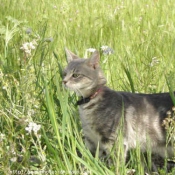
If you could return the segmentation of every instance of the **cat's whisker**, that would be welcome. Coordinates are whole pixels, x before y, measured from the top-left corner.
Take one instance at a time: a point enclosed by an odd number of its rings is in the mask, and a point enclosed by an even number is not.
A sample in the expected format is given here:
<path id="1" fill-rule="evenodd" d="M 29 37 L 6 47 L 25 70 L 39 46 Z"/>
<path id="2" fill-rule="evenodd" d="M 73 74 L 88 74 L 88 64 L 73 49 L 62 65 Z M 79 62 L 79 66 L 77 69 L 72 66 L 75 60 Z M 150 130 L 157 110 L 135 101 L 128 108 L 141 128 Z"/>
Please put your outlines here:
<path id="1" fill-rule="evenodd" d="M 82 95 L 81 91 L 77 88 L 75 88 L 75 87 L 71 89 L 77 94 L 79 94 L 79 96 L 83 96 Z"/>

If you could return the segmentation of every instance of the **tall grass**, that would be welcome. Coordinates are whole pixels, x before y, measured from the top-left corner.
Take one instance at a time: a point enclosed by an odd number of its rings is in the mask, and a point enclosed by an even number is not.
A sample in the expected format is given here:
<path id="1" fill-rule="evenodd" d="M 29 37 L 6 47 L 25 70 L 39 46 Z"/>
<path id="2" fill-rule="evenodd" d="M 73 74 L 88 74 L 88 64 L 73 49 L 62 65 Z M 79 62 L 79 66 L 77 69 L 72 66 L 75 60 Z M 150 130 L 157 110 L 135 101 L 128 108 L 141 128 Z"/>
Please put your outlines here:
<path id="1" fill-rule="evenodd" d="M 154 1 L 150 0 L 146 1 L 141 0 L 125 1 L 111 1 L 103 0 L 83 1 L 67 0 L 63 1 L 57 0 L 19 0 L 7 1 L 0 0 L 0 89 L 0 174 L 9 174 L 45 173 L 66 174 L 117 174 L 119 169 L 121 174 L 126 174 L 129 168 L 137 169 L 135 174 L 143 174 L 143 167 L 138 164 L 140 158 L 139 151 L 132 154 L 128 167 L 123 164 L 120 164 L 115 151 L 111 153 L 114 165 L 108 166 L 96 156 L 95 159 L 85 147 L 82 139 L 83 135 L 76 105 L 76 98 L 75 94 L 69 93 L 62 86 L 61 79 L 62 68 L 66 65 L 64 49 L 66 47 L 83 57 L 87 53 L 86 49 L 93 48 L 100 50 L 100 47 L 106 45 L 113 49 L 113 54 L 109 55 L 105 55 L 101 52 L 101 65 L 107 78 L 108 86 L 118 90 L 149 93 L 169 91 L 170 87 L 174 88 L 173 83 L 169 84 L 174 74 L 175 57 L 175 27 L 174 22 L 175 8 L 175 4 L 173 0 L 164 1 L 162 0 Z M 30 128 L 31 132 L 28 131 L 29 123 L 36 123 Z M 163 168 L 159 172 L 165 172 Z M 24 45 L 28 42 L 28 46 Z"/>

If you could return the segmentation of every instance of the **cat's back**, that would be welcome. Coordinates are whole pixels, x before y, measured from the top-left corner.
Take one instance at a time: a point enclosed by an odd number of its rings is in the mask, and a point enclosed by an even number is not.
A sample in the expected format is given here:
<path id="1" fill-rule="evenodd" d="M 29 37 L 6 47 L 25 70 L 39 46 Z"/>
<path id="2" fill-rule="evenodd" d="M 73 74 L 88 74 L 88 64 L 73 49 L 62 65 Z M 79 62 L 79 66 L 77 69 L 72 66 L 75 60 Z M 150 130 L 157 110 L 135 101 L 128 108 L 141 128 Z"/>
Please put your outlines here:
<path id="1" fill-rule="evenodd" d="M 123 115 L 127 123 L 135 123 L 139 126 L 146 122 L 149 127 L 150 123 L 161 123 L 166 116 L 166 112 L 172 108 L 173 104 L 170 97 L 168 93 L 158 94 L 139 94 L 127 92 L 119 92 L 112 90 L 109 88 L 104 86 L 95 98 L 92 98 L 89 102 L 79 106 L 79 112 L 83 127 L 89 127 L 89 129 L 94 129 L 100 132 L 105 128 L 105 132 L 102 133 L 109 132 L 107 133 L 114 131 L 118 125 L 120 119 Z"/>

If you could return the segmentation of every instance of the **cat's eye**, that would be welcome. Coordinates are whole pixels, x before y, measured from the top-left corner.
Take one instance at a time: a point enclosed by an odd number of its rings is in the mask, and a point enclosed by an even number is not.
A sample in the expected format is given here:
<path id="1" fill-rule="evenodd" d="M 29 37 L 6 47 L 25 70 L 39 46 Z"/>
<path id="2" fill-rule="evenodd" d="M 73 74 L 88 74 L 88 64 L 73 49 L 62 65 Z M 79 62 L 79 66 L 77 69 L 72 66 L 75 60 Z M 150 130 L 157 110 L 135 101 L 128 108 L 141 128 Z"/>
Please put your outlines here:
<path id="1" fill-rule="evenodd" d="M 79 74 L 73 74 L 72 77 L 75 78 L 79 77 L 81 75 Z"/>

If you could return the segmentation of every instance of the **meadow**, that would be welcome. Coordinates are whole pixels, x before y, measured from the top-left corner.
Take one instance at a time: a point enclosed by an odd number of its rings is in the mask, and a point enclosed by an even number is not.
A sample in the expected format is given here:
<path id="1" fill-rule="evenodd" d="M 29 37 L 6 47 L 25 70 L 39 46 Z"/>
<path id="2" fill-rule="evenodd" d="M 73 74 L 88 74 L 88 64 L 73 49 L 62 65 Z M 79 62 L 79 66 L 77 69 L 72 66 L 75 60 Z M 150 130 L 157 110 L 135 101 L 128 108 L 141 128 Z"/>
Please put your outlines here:
<path id="1" fill-rule="evenodd" d="M 175 69 L 175 5 L 174 0 L 134 0 L 130 1 L 110 0 L 91 0 L 87 1 L 79 0 L 0 0 L 0 174 L 4 175 L 13 174 L 80 174 L 84 175 L 93 174 L 99 175 L 130 174 L 140 175 L 144 174 L 144 169 L 141 164 L 139 151 L 131 153 L 131 157 L 127 166 L 119 161 L 114 152 L 110 154 L 113 160 L 113 165 L 107 166 L 105 162 L 99 160 L 98 156 L 93 157 L 84 145 L 82 131 L 76 104 L 77 98 L 75 94 L 64 89 L 62 82 L 62 69 L 66 66 L 65 46 L 82 57 L 87 57 L 91 55 L 91 47 L 99 50 L 101 54 L 101 66 L 107 78 L 107 85 L 113 89 L 120 91 L 141 92 L 145 93 L 172 92 L 175 87 L 174 79 Z M 166 166 L 159 167 L 159 175 L 167 174 Z M 112 52 L 104 52 L 103 46 L 107 46 Z M 168 174 L 174 174 L 173 170 Z M 79 157 L 78 152 L 83 156 Z"/>

